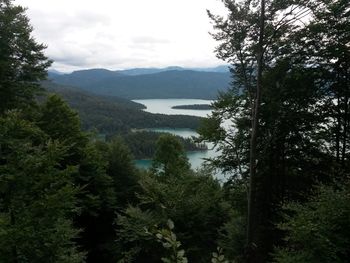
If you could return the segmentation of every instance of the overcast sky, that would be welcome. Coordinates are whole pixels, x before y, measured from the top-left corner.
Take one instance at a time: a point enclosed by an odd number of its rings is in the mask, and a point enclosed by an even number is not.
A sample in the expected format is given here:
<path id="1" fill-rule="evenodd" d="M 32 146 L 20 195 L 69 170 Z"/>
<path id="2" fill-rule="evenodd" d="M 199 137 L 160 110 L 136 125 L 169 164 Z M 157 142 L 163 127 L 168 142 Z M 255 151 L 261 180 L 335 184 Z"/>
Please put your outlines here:
<path id="1" fill-rule="evenodd" d="M 38 41 L 44 43 L 48 46 L 46 53 L 54 62 L 52 68 L 66 72 L 79 69 L 94 68 L 123 69 L 137 67 L 160 67 L 173 66 L 196 67 L 208 67 L 225 64 L 216 58 L 213 51 L 217 43 L 211 37 L 208 32 L 212 30 L 212 26 L 206 13 L 206 8 L 217 14 L 223 14 L 225 10 L 221 0 L 82 0 L 18 0 L 14 2 L 28 8 L 27 13 L 34 28 L 34 35 Z"/>

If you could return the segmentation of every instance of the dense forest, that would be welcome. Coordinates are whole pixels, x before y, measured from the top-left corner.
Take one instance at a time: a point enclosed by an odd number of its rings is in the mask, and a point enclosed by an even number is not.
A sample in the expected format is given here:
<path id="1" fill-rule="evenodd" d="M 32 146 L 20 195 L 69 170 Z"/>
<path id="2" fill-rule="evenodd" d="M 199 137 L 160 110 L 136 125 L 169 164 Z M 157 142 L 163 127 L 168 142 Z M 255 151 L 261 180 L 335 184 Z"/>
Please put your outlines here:
<path id="1" fill-rule="evenodd" d="M 279 1 L 275 0 L 243 1 L 222 0 L 228 12 L 226 18 L 207 12 L 214 26 L 212 35 L 218 42 L 216 53 L 218 57 L 231 64 L 232 82 L 230 89 L 220 93 L 209 118 L 203 120 L 198 130 L 200 134 L 199 140 L 213 142 L 220 151 L 220 156 L 211 160 L 209 165 L 196 171 L 191 169 L 182 143 L 174 136 L 167 134 L 159 135 L 154 149 L 151 168 L 147 171 L 139 170 L 134 166 L 131 151 L 117 135 L 104 142 L 82 129 L 80 116 L 57 94 L 47 95 L 42 85 L 52 62 L 44 55 L 45 45 L 38 43 L 32 35 L 32 27 L 23 7 L 14 4 L 12 0 L 0 0 L 0 262 L 8 263 L 45 262 L 164 262 L 168 263 L 205 262 L 235 262 L 314 263 L 349 262 L 350 252 L 350 1 L 344 0 Z M 88 94 L 64 90 L 61 95 L 78 110 L 88 115 L 97 112 L 96 123 L 91 119 L 91 127 L 97 127 L 108 111 L 117 111 L 122 103 L 125 111 L 117 116 L 139 111 L 142 106 L 114 98 L 92 97 Z M 215 167 L 225 171 L 229 178 L 224 183 L 214 179 L 211 172 Z M 231 127 L 223 127 L 222 123 L 230 120 Z"/>
<path id="2" fill-rule="evenodd" d="M 153 157 L 156 151 L 156 144 L 160 137 L 166 135 L 167 133 L 139 130 L 140 131 L 129 132 L 125 134 L 116 134 L 121 137 L 130 150 L 133 156 L 137 159 L 149 159 Z M 178 136 L 174 136 L 183 146 L 185 151 L 195 151 L 208 150 L 208 147 L 204 143 L 200 143 L 196 142 L 196 139 L 189 138 L 185 138 Z M 109 135 L 106 140 L 110 140 Z M 111 136 L 112 139 L 115 136 Z"/>

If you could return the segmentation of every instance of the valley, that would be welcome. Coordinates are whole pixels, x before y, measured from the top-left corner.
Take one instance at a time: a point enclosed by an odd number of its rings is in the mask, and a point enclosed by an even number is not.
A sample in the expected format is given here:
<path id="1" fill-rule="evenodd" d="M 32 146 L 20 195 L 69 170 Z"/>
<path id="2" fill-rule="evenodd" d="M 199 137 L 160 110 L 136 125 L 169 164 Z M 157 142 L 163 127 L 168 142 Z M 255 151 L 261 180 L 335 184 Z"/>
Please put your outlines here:
<path id="1" fill-rule="evenodd" d="M 211 145 L 196 145 L 191 138 L 199 136 L 195 130 L 199 127 L 201 119 L 207 117 L 211 112 L 210 104 L 214 101 L 206 98 L 215 98 L 206 91 L 210 85 L 204 85 L 196 95 L 191 95 L 193 91 L 184 89 L 183 98 L 177 90 L 176 99 L 169 93 L 168 97 L 162 98 L 168 90 L 167 85 L 180 85 L 166 78 L 178 76 L 180 81 L 188 82 L 185 87 L 194 82 L 199 83 L 213 74 L 221 78 L 219 82 L 223 83 L 227 81 L 225 68 L 187 70 L 177 67 L 171 67 L 163 69 L 155 69 L 151 68 L 133 69 L 122 71 L 112 71 L 100 69 L 85 70 L 68 74 L 50 73 L 50 81 L 46 81 L 41 84 L 51 93 L 56 93 L 63 97 L 73 109 L 79 113 L 83 130 L 94 130 L 108 140 L 116 136 L 122 137 L 136 158 L 135 163 L 139 168 L 149 168 L 154 151 L 155 140 L 162 134 L 167 133 L 175 135 L 185 147 L 187 157 L 194 169 L 201 166 L 206 158 L 214 157 L 218 154 Z M 128 95 L 118 88 L 120 78 L 125 78 L 133 78 L 153 80 L 144 82 L 143 91 L 132 97 L 135 91 L 130 87 Z M 160 74 L 164 77 L 163 81 L 168 83 L 160 93 L 158 87 L 147 89 L 148 84 L 159 81 Z M 99 83 L 106 82 L 114 83 L 116 89 L 109 93 L 118 95 L 108 95 L 105 88 L 99 89 Z M 186 79 L 187 74 L 192 75 L 192 80 Z M 112 90 L 112 84 L 108 84 L 110 88 Z M 151 93 L 155 97 L 149 98 Z M 145 91 L 148 95 L 142 95 Z M 140 91 L 141 87 L 135 90 Z M 134 98 L 129 101 L 129 97 Z M 197 99 L 203 97 L 207 99 Z M 218 90 L 214 89 L 216 94 Z"/>

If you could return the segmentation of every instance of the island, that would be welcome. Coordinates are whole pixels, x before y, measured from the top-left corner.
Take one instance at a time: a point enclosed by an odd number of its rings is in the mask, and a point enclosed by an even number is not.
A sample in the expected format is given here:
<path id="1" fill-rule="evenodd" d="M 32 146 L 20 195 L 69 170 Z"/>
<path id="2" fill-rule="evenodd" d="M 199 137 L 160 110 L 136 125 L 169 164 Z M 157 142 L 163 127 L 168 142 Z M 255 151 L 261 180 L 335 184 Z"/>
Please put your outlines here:
<path id="1" fill-rule="evenodd" d="M 173 109 L 180 109 L 197 110 L 212 110 L 212 106 L 209 104 L 195 104 L 191 105 L 178 105 L 170 107 Z"/>

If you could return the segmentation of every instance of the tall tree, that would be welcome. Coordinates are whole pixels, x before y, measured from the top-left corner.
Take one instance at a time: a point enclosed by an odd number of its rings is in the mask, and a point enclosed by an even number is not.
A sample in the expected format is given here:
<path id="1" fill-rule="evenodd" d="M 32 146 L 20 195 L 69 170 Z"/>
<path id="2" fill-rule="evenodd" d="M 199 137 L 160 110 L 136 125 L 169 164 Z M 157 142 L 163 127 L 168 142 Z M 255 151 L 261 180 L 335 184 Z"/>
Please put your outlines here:
<path id="1" fill-rule="evenodd" d="M 161 175 L 172 176 L 179 176 L 184 173 L 188 172 L 190 168 L 190 165 L 186 156 L 183 145 L 181 143 L 175 136 L 166 134 L 168 135 L 161 135 L 156 143 L 156 149 L 154 157 L 152 163 L 152 170 Z"/>
<path id="2" fill-rule="evenodd" d="M 0 262 L 62 262 L 77 263 L 83 261 L 83 255 L 77 251 L 77 247 L 74 241 L 79 232 L 73 228 L 72 218 L 77 210 L 76 196 L 77 190 L 72 178 L 74 167 L 62 169 L 59 168 L 59 163 L 65 154 L 65 148 L 56 141 L 50 140 L 47 135 L 32 123 L 22 119 L 20 113 L 12 112 L 0 119 Z"/>
<path id="3" fill-rule="evenodd" d="M 350 16 L 349 11 L 350 5 L 349 1 L 338 1 L 314 0 L 307 4 L 312 11 L 313 19 L 309 26 L 296 37 L 305 36 L 298 46 L 298 52 L 306 56 L 305 62 L 323 70 L 323 76 L 324 86 L 328 93 L 328 99 L 325 103 L 325 107 L 328 111 L 328 116 L 334 121 L 329 121 L 328 125 L 329 131 L 329 141 L 330 149 L 333 153 L 337 162 L 344 168 L 348 167 L 350 158 L 350 128 L 350 48 Z"/>
<path id="4" fill-rule="evenodd" d="M 31 33 L 33 29 L 29 24 L 29 20 L 25 14 L 25 9 L 20 6 L 13 5 L 11 0 L 0 0 L 0 114 L 9 109 L 26 106 L 34 101 L 34 96 L 40 89 L 38 82 L 46 77 L 46 70 L 51 63 L 44 54 L 45 46 L 36 42 Z"/>
<path id="5" fill-rule="evenodd" d="M 75 226 L 82 230 L 77 241 L 83 251 L 87 251 L 87 262 L 94 262 L 100 258 L 107 262 L 114 255 L 110 248 L 113 240 L 113 220 L 117 203 L 116 196 L 113 186 L 113 179 L 106 173 L 107 165 L 107 160 L 103 160 L 103 156 L 94 143 L 90 142 L 88 135 L 81 131 L 79 118 L 76 112 L 69 108 L 67 104 L 57 95 L 51 95 L 41 107 L 41 113 L 37 121 L 38 125 L 46 132 L 51 139 L 60 141 L 62 145 L 66 148 L 66 156 L 60 160 L 60 165 L 62 169 L 72 166 L 78 166 L 77 172 L 73 175 L 74 184 L 81 189 L 77 195 L 77 202 L 81 210 L 74 217 L 74 222 Z"/>
<path id="6" fill-rule="evenodd" d="M 242 137 L 234 136 L 234 141 L 225 140 L 228 145 L 233 148 L 232 152 L 236 155 L 233 162 L 241 176 L 249 175 L 247 223 L 247 262 L 264 262 L 268 252 L 266 236 L 268 232 L 264 230 L 268 221 L 264 209 L 269 207 L 271 202 L 269 194 L 274 185 L 269 184 L 270 176 L 264 172 L 263 161 L 265 157 L 263 151 L 264 147 L 259 146 L 263 137 L 259 127 L 265 122 L 262 118 L 261 105 L 265 88 L 268 84 L 264 82 L 264 75 L 278 65 L 278 61 L 287 55 L 289 49 L 288 43 L 284 41 L 291 34 L 291 30 L 299 29 L 304 24 L 295 22 L 302 20 L 309 13 L 309 9 L 303 6 L 303 1 L 268 1 L 264 0 L 256 1 L 239 1 L 223 0 L 229 12 L 227 18 L 213 15 L 209 11 L 209 16 L 213 20 L 216 31 L 212 36 L 221 43 L 216 50 L 218 57 L 232 63 L 231 71 L 234 75 L 232 95 L 222 95 L 223 101 L 216 104 L 226 107 L 226 113 L 236 119 L 234 123 L 240 127 L 248 120 L 251 122 L 249 131 L 237 133 Z M 238 153 L 247 153 L 240 148 L 247 146 L 244 142 L 249 137 L 249 161 L 246 163 L 246 157 L 240 157 Z M 246 107 L 239 118 L 242 121 L 236 122 L 241 107 Z M 236 105 L 228 105 L 230 100 Z M 213 118 L 220 119 L 218 114 Z M 240 107 L 237 111 L 234 106 Z"/>

